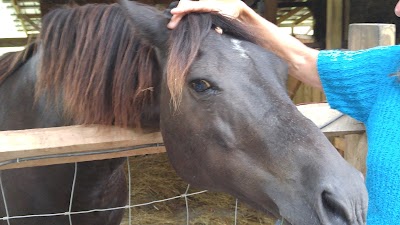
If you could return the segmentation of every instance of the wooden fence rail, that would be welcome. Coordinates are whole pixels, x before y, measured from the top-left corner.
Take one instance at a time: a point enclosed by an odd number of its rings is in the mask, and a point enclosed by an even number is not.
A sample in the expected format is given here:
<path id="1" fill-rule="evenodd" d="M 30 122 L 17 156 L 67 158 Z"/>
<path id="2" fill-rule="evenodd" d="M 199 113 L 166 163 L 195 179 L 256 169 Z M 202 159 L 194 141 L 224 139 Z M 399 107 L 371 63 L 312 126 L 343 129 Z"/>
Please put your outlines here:
<path id="1" fill-rule="evenodd" d="M 133 130 L 114 127 L 94 126 L 68 126 L 62 127 L 34 129 L 0 132 L 0 169 L 6 169 L 57 164 L 97 160 L 147 154 L 164 152 L 163 142 L 160 132 L 143 134 L 134 132 Z M 330 109 L 326 103 L 297 106 L 304 115 L 312 120 L 317 126 L 322 127 L 322 131 L 328 136 L 346 134 L 360 133 L 364 131 L 364 126 L 360 123 L 334 110 Z"/>

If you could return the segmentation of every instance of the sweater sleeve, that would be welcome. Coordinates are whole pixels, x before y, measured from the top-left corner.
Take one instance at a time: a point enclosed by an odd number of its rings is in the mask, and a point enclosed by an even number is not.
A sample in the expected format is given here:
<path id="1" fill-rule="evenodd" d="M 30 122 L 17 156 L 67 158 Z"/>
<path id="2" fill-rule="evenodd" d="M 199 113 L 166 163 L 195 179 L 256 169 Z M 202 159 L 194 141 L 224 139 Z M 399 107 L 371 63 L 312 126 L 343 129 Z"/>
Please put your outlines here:
<path id="1" fill-rule="evenodd" d="M 365 50 L 354 51 L 325 50 L 320 52 L 318 56 L 317 67 L 321 82 L 329 104 L 333 108 L 343 112 L 360 121 L 364 122 L 368 119 L 369 113 L 376 99 L 379 89 L 381 83 L 388 79 L 393 79 L 392 75 L 399 71 L 400 53 L 400 46 L 387 46 L 385 47 L 378 47 Z"/>

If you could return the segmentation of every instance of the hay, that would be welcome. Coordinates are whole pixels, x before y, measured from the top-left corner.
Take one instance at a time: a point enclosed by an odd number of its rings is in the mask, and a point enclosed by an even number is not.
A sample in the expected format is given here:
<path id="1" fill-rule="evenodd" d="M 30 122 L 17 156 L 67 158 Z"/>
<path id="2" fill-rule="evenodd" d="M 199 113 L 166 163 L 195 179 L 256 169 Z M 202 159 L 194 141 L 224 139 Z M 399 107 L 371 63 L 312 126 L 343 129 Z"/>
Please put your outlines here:
<path id="1" fill-rule="evenodd" d="M 186 192 L 187 184 L 178 177 L 169 162 L 165 153 L 144 156 L 130 157 L 130 166 L 132 187 L 131 192 L 131 204 L 134 205 L 178 196 Z M 195 225 L 218 224 L 216 225 L 234 224 L 235 208 L 235 198 L 225 194 L 208 192 L 188 197 L 190 224 Z M 132 208 L 132 224 L 137 225 L 145 225 L 149 224 L 154 225 L 167 225 L 186 224 L 186 204 L 184 198 L 178 198 L 170 201 Z M 250 224 L 273 225 L 274 220 L 257 211 L 250 208 L 243 203 L 239 203 L 237 224 L 244 225 Z M 124 219 L 121 225 L 128 225 L 128 210 L 126 210 Z M 192 193 L 202 191 L 191 187 L 187 193 Z"/>

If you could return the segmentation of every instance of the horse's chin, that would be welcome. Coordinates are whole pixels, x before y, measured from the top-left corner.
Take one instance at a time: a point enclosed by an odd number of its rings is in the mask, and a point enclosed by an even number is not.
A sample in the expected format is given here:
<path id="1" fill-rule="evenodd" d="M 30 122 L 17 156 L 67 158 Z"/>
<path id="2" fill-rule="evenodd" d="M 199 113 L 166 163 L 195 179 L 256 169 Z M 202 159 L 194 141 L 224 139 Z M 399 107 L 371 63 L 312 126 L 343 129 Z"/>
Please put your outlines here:
<path id="1" fill-rule="evenodd" d="M 275 225 L 292 225 L 292 224 L 288 222 L 288 221 L 283 218 L 276 220 Z"/>
<path id="2" fill-rule="evenodd" d="M 266 214 L 276 218 L 276 223 L 275 221 L 274 225 L 292 225 L 288 220 L 281 216 L 276 216 L 277 213 L 271 213 L 270 211 L 263 209 L 265 210 L 260 210 L 262 211 Z"/>
<path id="3" fill-rule="evenodd" d="M 247 200 L 240 198 L 241 200 L 242 201 L 249 205 L 253 208 L 262 212 L 267 216 L 274 218 L 276 218 L 276 220 L 275 225 L 293 225 L 287 221 L 287 220 L 283 218 L 277 210 L 273 210 L 269 208 L 267 208 L 257 203 Z"/>

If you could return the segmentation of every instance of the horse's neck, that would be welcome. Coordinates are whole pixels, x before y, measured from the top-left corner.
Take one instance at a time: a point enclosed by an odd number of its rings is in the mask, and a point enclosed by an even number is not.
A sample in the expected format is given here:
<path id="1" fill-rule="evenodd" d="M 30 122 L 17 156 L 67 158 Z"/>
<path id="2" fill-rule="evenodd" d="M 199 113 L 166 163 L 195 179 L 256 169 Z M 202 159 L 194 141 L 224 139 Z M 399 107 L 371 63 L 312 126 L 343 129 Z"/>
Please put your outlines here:
<path id="1" fill-rule="evenodd" d="M 38 98 L 35 104 L 35 94 L 36 70 L 36 66 L 39 59 L 38 54 L 35 54 L 22 66 L 7 78 L 0 86 L 0 102 L 2 106 L 0 109 L 0 130 L 10 130 L 49 127 L 65 125 L 66 123 L 57 109 L 51 106 L 46 107 L 46 99 L 43 97 Z"/>

